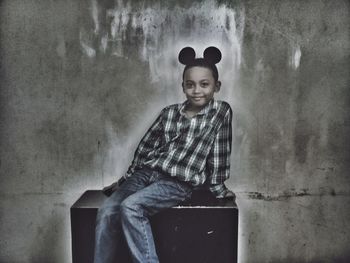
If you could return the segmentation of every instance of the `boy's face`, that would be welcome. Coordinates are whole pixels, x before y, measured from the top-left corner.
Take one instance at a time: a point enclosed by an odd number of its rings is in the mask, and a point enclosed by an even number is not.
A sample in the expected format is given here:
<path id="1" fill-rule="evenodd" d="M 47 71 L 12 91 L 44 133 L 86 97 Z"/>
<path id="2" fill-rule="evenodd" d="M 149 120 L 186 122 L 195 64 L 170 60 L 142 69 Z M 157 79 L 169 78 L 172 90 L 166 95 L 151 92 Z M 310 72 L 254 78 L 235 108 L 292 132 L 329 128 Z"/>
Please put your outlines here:
<path id="1" fill-rule="evenodd" d="M 204 67 L 197 66 L 187 69 L 184 75 L 184 79 L 182 84 L 183 90 L 189 102 L 191 107 L 196 110 L 199 110 L 209 103 L 210 100 L 214 98 L 214 93 L 219 91 L 221 85 L 220 81 L 215 81 L 212 73 L 210 69 Z"/>

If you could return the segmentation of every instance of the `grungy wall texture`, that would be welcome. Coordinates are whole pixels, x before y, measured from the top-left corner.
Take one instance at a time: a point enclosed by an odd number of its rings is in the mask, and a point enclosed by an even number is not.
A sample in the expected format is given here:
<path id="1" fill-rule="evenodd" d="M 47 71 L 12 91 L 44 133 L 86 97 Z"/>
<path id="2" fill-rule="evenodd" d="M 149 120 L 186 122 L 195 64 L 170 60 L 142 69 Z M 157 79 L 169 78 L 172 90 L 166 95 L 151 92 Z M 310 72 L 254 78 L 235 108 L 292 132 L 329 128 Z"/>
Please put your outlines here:
<path id="1" fill-rule="evenodd" d="M 349 73 L 350 59 L 350 5 L 348 0 L 322 1 L 213 1 L 96 1 L 35 1 L 6 0 L 0 2 L 1 43 L 0 60 L 1 87 L 0 92 L 0 208 L 0 262 L 71 262 L 69 208 L 86 189 L 99 189 L 122 176 L 131 160 L 133 152 L 140 138 L 162 107 L 168 104 L 184 100 L 181 90 L 181 66 L 177 61 L 177 55 L 182 46 L 193 46 L 200 55 L 208 45 L 215 45 L 223 51 L 223 60 L 218 65 L 223 86 L 218 98 L 228 100 L 234 111 L 234 135 L 232 159 L 232 175 L 227 184 L 237 194 L 240 211 L 239 262 L 348 262 L 350 258 L 350 140 L 350 77 Z"/>

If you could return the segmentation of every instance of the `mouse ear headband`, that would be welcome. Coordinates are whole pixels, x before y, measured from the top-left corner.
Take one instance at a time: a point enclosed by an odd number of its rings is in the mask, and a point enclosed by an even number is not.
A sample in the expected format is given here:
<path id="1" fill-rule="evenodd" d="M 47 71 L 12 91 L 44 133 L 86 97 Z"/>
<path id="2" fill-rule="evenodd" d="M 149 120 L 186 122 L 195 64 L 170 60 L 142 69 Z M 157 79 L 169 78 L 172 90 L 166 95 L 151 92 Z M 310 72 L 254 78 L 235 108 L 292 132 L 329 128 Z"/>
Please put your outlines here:
<path id="1" fill-rule="evenodd" d="M 206 48 L 204 52 L 203 53 L 203 60 L 204 60 L 210 64 L 214 65 L 221 61 L 222 56 L 220 50 L 215 47 L 211 46 L 207 48 Z M 196 56 L 194 49 L 190 47 L 184 47 L 180 52 L 178 58 L 179 62 L 187 66 L 192 64 L 196 61 L 195 54 Z"/>

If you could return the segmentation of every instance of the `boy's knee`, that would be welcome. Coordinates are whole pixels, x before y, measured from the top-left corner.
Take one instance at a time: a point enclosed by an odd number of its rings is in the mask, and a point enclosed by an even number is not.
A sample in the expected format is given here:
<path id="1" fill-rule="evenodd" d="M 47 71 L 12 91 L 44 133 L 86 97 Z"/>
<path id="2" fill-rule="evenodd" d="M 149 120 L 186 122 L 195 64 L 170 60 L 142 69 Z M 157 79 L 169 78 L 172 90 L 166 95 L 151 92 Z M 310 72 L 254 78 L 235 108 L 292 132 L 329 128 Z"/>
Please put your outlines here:
<path id="1" fill-rule="evenodd" d="M 138 203 L 134 198 L 128 198 L 122 202 L 120 206 L 120 212 L 122 217 L 127 217 L 138 213 L 141 211 L 141 207 Z"/>
<path id="2" fill-rule="evenodd" d="M 97 215 L 97 222 L 103 221 L 104 220 L 113 221 L 118 219 L 119 218 L 120 210 L 120 205 L 110 206 L 106 205 L 102 205 L 98 210 Z"/>

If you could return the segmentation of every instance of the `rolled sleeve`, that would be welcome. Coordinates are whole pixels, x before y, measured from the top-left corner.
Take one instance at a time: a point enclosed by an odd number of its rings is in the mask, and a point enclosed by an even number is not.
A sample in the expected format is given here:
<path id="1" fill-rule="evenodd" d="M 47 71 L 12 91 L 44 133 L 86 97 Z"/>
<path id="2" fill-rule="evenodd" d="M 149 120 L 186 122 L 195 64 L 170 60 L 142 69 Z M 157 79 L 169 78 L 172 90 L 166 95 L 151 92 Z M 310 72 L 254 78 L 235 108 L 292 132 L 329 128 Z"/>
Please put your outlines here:
<path id="1" fill-rule="evenodd" d="M 217 133 L 208 157 L 207 162 L 207 169 L 210 173 L 208 178 L 209 188 L 212 193 L 218 198 L 224 197 L 227 191 L 228 191 L 224 183 L 228 179 L 230 175 L 230 159 L 232 143 L 232 111 L 230 107 L 226 114 L 222 125 Z"/>
<path id="2" fill-rule="evenodd" d="M 133 175 L 137 166 L 142 164 L 143 161 L 146 157 L 149 152 L 158 147 L 159 144 L 161 143 L 162 137 L 164 133 L 162 121 L 162 115 L 163 117 L 164 108 L 145 134 L 138 145 L 136 151 L 135 151 L 133 160 L 126 173 L 123 177 L 127 178 Z"/>

